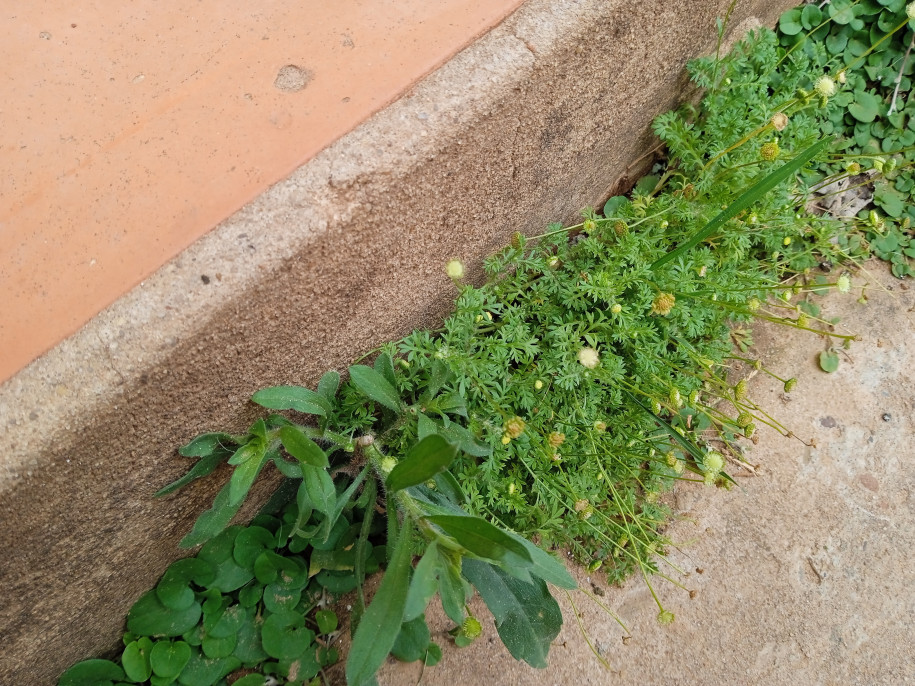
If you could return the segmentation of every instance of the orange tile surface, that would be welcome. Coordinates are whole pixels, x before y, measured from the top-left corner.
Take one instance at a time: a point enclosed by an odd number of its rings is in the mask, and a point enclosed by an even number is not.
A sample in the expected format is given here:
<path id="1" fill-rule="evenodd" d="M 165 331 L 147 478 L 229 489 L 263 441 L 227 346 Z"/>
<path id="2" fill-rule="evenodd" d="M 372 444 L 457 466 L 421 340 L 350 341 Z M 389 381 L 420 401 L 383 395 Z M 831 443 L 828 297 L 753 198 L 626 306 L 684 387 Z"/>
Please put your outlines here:
<path id="1" fill-rule="evenodd" d="M 517 8 L 524 0 L 313 0 L 116 2 L 103 0 L 75 3 L 39 1 L 5 4 L 0 31 L 0 382 L 79 327 L 237 209 L 404 92 L 411 85 Z"/>

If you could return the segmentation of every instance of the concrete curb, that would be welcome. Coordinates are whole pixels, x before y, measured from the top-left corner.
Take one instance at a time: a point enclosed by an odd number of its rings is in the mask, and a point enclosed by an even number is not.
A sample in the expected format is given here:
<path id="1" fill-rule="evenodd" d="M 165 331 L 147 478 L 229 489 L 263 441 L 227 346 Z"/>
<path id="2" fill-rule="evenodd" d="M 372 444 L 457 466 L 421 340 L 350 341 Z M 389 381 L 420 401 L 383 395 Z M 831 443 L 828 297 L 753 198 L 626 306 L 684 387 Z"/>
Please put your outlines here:
<path id="1" fill-rule="evenodd" d="M 256 413 L 245 401 L 259 387 L 281 383 L 311 384 L 327 368 L 343 368 L 358 354 L 420 326 L 432 326 L 450 305 L 451 289 L 441 270 L 447 258 L 461 257 L 479 277 L 481 258 L 507 242 L 512 231 L 535 232 L 548 221 L 571 221 L 583 206 L 605 197 L 631 161 L 647 150 L 649 120 L 679 100 L 686 86 L 682 64 L 712 42 L 713 20 L 729 3 L 652 0 L 634 5 L 617 0 L 529 0 L 521 9 L 402 98 L 245 207 L 71 337 L 0 387 L 1 432 L 7 449 L 0 465 L 0 545 L 7 553 L 0 585 L 7 600 L 0 611 L 6 641 L 0 661 L 0 682 L 50 683 L 69 663 L 116 644 L 125 611 L 177 555 L 177 542 L 220 485 L 217 477 L 160 502 L 150 494 L 186 469 L 186 462 L 173 458 L 175 447 L 205 429 L 241 429 Z M 790 2 L 739 2 L 732 25 L 754 14 L 769 25 Z"/>

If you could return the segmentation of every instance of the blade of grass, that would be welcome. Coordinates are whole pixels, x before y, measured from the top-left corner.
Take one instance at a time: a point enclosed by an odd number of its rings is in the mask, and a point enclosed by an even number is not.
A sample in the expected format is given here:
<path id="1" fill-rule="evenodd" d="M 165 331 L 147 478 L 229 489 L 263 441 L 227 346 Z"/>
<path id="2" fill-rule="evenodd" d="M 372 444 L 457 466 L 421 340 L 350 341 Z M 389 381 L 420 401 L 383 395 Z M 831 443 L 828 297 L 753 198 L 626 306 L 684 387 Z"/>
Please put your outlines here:
<path id="1" fill-rule="evenodd" d="M 826 138 L 809 147 L 792 160 L 768 175 L 752 186 L 743 193 L 733 202 L 691 238 L 672 251 L 655 261 L 649 268 L 654 271 L 690 250 L 707 238 L 722 225 L 750 206 L 779 184 L 791 177 L 832 142 L 832 138 Z"/>

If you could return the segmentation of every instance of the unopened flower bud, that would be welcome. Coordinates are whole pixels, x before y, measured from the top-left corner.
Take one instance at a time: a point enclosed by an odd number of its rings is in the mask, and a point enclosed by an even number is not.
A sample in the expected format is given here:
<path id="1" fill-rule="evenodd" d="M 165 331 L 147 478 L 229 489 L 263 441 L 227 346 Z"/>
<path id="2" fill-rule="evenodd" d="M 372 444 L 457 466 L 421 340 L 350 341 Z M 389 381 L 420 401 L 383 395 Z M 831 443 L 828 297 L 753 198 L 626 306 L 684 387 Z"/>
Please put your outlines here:
<path id="1" fill-rule="evenodd" d="M 845 166 L 846 172 L 850 175 L 858 175 L 861 171 L 861 166 L 858 162 L 854 162 L 854 161 Z"/>
<path id="2" fill-rule="evenodd" d="M 797 385 L 797 378 L 791 378 L 784 382 L 784 391 L 789 394 Z"/>
<path id="3" fill-rule="evenodd" d="M 739 401 L 744 399 L 746 397 L 748 389 L 748 384 L 746 379 L 742 379 L 738 381 L 733 390 L 735 399 Z"/>
<path id="4" fill-rule="evenodd" d="M 836 285 L 838 291 L 842 293 L 846 293 L 850 290 L 851 284 L 850 279 L 848 275 L 844 273 L 838 277 Z"/>
<path id="5" fill-rule="evenodd" d="M 628 234 L 629 229 L 625 222 L 619 220 L 614 223 L 613 227 L 614 231 L 618 237 L 623 237 Z"/>
<path id="6" fill-rule="evenodd" d="M 537 381 L 536 379 L 534 386 L 536 390 L 540 390 L 542 389 L 544 384 L 542 380 L 538 379 Z"/>
<path id="7" fill-rule="evenodd" d="M 480 636 L 482 632 L 482 627 L 480 622 L 473 616 L 468 616 L 462 624 L 461 632 L 465 638 L 474 639 Z"/>
<path id="8" fill-rule="evenodd" d="M 557 448 L 562 445 L 565 440 L 565 433 L 553 432 L 548 435 L 547 440 L 548 444 L 553 448 Z"/>
<path id="9" fill-rule="evenodd" d="M 622 310 L 622 306 L 618 303 L 614 303 L 611 307 L 610 310 L 612 314 L 619 314 Z"/>

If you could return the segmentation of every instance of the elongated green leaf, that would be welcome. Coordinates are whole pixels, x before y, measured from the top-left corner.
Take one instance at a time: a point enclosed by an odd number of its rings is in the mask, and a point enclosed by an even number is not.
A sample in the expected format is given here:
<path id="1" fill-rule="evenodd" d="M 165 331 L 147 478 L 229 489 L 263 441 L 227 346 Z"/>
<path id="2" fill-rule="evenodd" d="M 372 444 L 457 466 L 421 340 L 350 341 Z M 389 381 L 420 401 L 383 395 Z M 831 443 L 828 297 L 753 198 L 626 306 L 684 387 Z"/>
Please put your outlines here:
<path id="1" fill-rule="evenodd" d="M 560 588 L 572 590 L 578 587 L 577 583 L 562 562 L 531 542 L 512 532 L 506 532 L 526 548 L 531 557 L 533 565 L 529 569 L 530 575 L 535 575 L 547 582 Z"/>
<path id="2" fill-rule="evenodd" d="M 431 419 L 421 412 L 417 414 L 417 423 L 418 440 L 422 441 L 426 437 L 437 433 L 439 427 L 434 420 Z"/>
<path id="3" fill-rule="evenodd" d="M 229 501 L 230 505 L 236 505 L 242 502 L 250 489 L 267 460 L 262 445 L 260 451 L 236 466 L 229 483 L 230 489 L 230 496 Z"/>
<path id="4" fill-rule="evenodd" d="M 86 686 L 86 684 L 105 684 L 125 678 L 124 672 L 118 665 L 108 660 L 92 659 L 80 662 L 68 669 L 59 679 L 58 686 Z"/>
<path id="5" fill-rule="evenodd" d="M 504 531 L 485 520 L 478 517 L 454 515 L 434 515 L 425 519 L 439 527 L 472 554 L 491 560 L 504 561 L 521 566 L 529 566 L 532 561 L 527 548 Z"/>
<path id="6" fill-rule="evenodd" d="M 208 475 L 213 472 L 220 463 L 226 460 L 230 457 L 231 453 L 221 450 L 215 452 L 207 455 L 198 460 L 190 470 L 177 480 L 158 490 L 154 495 L 160 497 L 175 491 L 194 480 Z"/>
<path id="7" fill-rule="evenodd" d="M 279 435 L 284 447 L 289 454 L 305 464 L 320 468 L 327 468 L 329 464 L 327 456 L 321 448 L 297 427 L 285 426 L 279 430 Z"/>
<path id="8" fill-rule="evenodd" d="M 477 589 L 495 618 L 498 632 L 512 656 L 537 668 L 544 668 L 551 641 L 558 635 L 562 624 L 562 615 L 557 603 L 542 580 L 534 578 L 534 583 L 527 583 L 511 577 L 502 570 L 486 562 L 465 558 L 463 564 L 463 574 Z"/>
<path id="9" fill-rule="evenodd" d="M 438 547 L 434 541 L 428 545 L 426 550 L 416 567 L 409 587 L 403 620 L 408 622 L 424 614 L 426 607 L 438 589 L 437 567 L 438 557 Z"/>
<path id="10" fill-rule="evenodd" d="M 220 449 L 232 452 L 235 441 L 231 435 L 220 432 L 201 434 L 187 444 L 178 449 L 179 454 L 186 457 L 204 457 Z"/>
<path id="11" fill-rule="evenodd" d="M 402 622 L 409 588 L 412 528 L 411 522 L 408 518 L 401 528 L 395 544 L 391 561 L 373 600 L 366 610 L 355 632 L 346 666 L 346 679 L 349 686 L 361 686 L 371 682 L 393 646 L 398 633 L 396 629 Z"/>
<path id="12" fill-rule="evenodd" d="M 380 374 L 393 386 L 396 384 L 393 362 L 390 356 L 386 353 L 380 353 L 376 359 L 373 366 L 375 370 Z"/>
<path id="13" fill-rule="evenodd" d="M 253 438 L 247 443 L 239 447 L 229 459 L 228 464 L 235 466 L 249 461 L 256 458 L 258 455 L 262 456 L 265 449 L 265 443 L 263 439 Z"/>
<path id="14" fill-rule="evenodd" d="M 358 390 L 371 399 L 392 410 L 396 411 L 400 410 L 402 405 L 398 394 L 394 386 L 385 379 L 383 375 L 371 368 L 363 365 L 354 365 L 349 368 L 351 380 Z"/>
<path id="15" fill-rule="evenodd" d="M 324 374 L 319 381 L 317 389 L 320 394 L 326 398 L 329 402 L 333 403 L 340 384 L 340 375 L 337 371 L 331 370 Z"/>
<path id="16" fill-rule="evenodd" d="M 303 387 L 295 386 L 277 386 L 260 390 L 253 394 L 252 401 L 266 408 L 281 410 L 291 409 L 299 412 L 321 416 L 331 413 L 333 408 L 330 402 L 325 396 Z"/>
<path id="17" fill-rule="evenodd" d="M 806 149 L 792 160 L 768 175 L 748 189 L 697 233 L 691 238 L 677 248 L 658 259 L 649 268 L 654 271 L 692 249 L 715 232 L 718 228 L 754 203 L 779 184 L 791 177 L 832 142 L 832 138 L 827 138 L 816 143 Z"/>
<path id="18" fill-rule="evenodd" d="M 439 435 L 433 434 L 419 441 L 408 453 L 404 460 L 395 466 L 386 479 L 386 486 L 389 492 L 394 492 L 432 479 L 435 475 L 446 470 L 457 454 L 457 447 L 449 443 Z"/>
<path id="19" fill-rule="evenodd" d="M 332 514 L 336 504 L 336 493 L 332 479 L 325 469 L 318 468 L 303 464 L 303 474 L 306 491 L 314 509 L 328 516 Z"/>
<path id="20" fill-rule="evenodd" d="M 194 525 L 191 532 L 185 536 L 179 544 L 181 548 L 190 548 L 210 540 L 226 528 L 239 509 L 241 502 L 230 504 L 229 494 L 231 487 L 231 482 L 222 488 L 214 500 L 211 508 L 199 516 Z"/>

